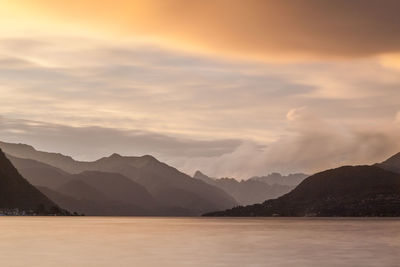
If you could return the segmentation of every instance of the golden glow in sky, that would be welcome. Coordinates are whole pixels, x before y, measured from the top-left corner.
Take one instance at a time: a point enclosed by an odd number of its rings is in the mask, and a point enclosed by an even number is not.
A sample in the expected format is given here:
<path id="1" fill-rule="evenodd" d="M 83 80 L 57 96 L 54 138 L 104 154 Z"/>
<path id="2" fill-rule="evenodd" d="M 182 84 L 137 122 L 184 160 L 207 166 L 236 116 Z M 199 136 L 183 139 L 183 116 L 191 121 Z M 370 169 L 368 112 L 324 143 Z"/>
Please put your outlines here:
<path id="1" fill-rule="evenodd" d="M 14 21 L 18 20 L 21 24 L 32 25 L 40 23 L 44 30 L 57 31 L 57 27 L 69 26 L 78 32 L 85 31 L 89 36 L 93 33 L 115 35 L 126 38 L 152 38 L 176 47 L 210 51 L 219 54 L 227 54 L 238 57 L 293 60 L 297 58 L 306 59 L 363 57 L 398 51 L 400 45 L 399 34 L 400 23 L 397 18 L 398 1 L 385 1 L 385 6 L 373 1 L 326 1 L 304 0 L 289 1 L 257 0 L 240 0 L 236 1 L 220 0 L 187 1 L 183 0 L 113 0 L 79 0 L 62 1 L 40 0 L 15 0 L 6 2 L 1 7 Z M 11 23 L 7 26 L 13 28 L 17 24 Z"/>

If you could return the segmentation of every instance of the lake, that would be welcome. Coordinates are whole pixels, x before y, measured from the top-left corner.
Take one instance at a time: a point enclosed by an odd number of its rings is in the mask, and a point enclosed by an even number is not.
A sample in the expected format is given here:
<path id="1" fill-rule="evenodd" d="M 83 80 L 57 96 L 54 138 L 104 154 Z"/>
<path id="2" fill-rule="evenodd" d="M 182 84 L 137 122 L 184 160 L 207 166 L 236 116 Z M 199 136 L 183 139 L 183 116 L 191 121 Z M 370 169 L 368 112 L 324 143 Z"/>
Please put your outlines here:
<path id="1" fill-rule="evenodd" d="M 400 219 L 366 219 L 266 218 L 255 219 L 241 218 L 179 218 L 95 217 L 0 217 L 0 266 L 8 266 L 127 266 L 237 266 L 319 266 L 400 266 Z"/>

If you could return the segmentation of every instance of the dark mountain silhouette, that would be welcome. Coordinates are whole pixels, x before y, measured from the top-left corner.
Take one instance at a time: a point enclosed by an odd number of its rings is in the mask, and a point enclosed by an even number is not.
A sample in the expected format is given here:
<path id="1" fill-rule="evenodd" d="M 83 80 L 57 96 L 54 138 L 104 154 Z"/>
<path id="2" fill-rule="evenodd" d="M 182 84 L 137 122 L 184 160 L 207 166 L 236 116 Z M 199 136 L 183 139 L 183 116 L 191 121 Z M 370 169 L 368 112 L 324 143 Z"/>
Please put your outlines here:
<path id="1" fill-rule="evenodd" d="M 0 209 L 13 209 L 17 208 L 23 210 L 37 210 L 39 209 L 42 214 L 46 214 L 46 211 L 54 210 L 58 210 L 56 213 L 60 214 L 65 212 L 60 209 L 50 200 L 21 176 L 17 170 L 7 158 L 4 153 L 0 149 Z"/>
<path id="2" fill-rule="evenodd" d="M 380 168 L 376 166 L 347 166 L 318 173 L 309 177 L 293 190 L 287 194 L 274 200 L 268 200 L 263 203 L 244 207 L 236 207 L 232 209 L 224 211 L 206 214 L 206 216 L 272 216 L 276 215 L 283 216 L 400 216 L 400 175 Z"/>
<path id="3" fill-rule="evenodd" d="M 49 188 L 41 186 L 37 186 L 38 191 L 39 190 L 56 204 L 70 211 L 71 212 L 75 212 L 79 214 L 90 215 L 107 215 L 103 207 L 95 203 L 88 200 L 79 199 L 79 200 L 67 195 L 61 193 Z"/>
<path id="4" fill-rule="evenodd" d="M 108 198 L 103 194 L 94 188 L 90 186 L 83 181 L 76 179 L 72 179 L 72 180 L 60 186 L 56 191 L 63 194 L 74 198 L 78 200 L 85 200 L 97 203 L 107 202 Z"/>
<path id="5" fill-rule="evenodd" d="M 199 171 L 197 171 L 193 177 L 220 188 L 235 198 L 240 205 L 247 205 L 252 204 L 259 203 L 265 200 L 275 198 L 287 193 L 295 187 L 291 186 L 275 184 L 271 185 L 257 180 L 243 180 L 239 182 L 235 179 L 231 178 L 221 178 L 217 179 L 208 177 Z"/>
<path id="6" fill-rule="evenodd" d="M 64 171 L 75 174 L 87 171 L 96 171 L 112 173 L 118 173 L 145 187 L 152 196 L 155 202 L 163 206 L 163 211 L 164 215 L 169 215 L 168 211 L 176 211 L 181 215 L 198 215 L 205 212 L 220 209 L 225 209 L 237 205 L 236 201 L 224 191 L 216 187 L 195 179 L 160 161 L 151 156 L 133 157 L 125 157 L 115 154 L 98 160 L 93 162 L 84 162 L 76 161 L 69 157 L 59 154 L 36 151 L 33 147 L 20 144 L 11 144 L 0 142 L 0 146 L 9 154 L 15 157 L 26 158 L 42 162 L 61 169 Z"/>
<path id="7" fill-rule="evenodd" d="M 20 172 L 25 173 L 28 181 L 34 185 L 41 188 L 49 198 L 59 205 L 68 209 L 89 215 L 123 215 L 115 213 L 122 210 L 124 215 L 138 215 L 151 214 L 156 215 L 165 211 L 160 208 L 159 210 L 155 208 L 156 205 L 154 200 L 144 187 L 119 174 L 89 171 L 76 175 L 72 175 L 62 170 L 44 163 L 35 160 L 18 158 L 8 155 L 7 156 L 15 165 Z M 152 210 L 144 212 L 147 208 L 152 208 Z M 96 189 L 102 189 L 104 194 L 99 191 Z M 71 198 L 66 201 L 66 197 Z M 111 207 L 116 209 L 112 211 Z"/>
<path id="8" fill-rule="evenodd" d="M 273 184 L 282 185 L 292 186 L 294 187 L 301 183 L 304 179 L 308 177 L 310 175 L 308 175 L 301 173 L 290 174 L 286 176 L 284 176 L 279 173 L 272 173 L 266 176 L 258 176 L 252 177 L 248 180 L 253 180 L 266 183 L 270 185 L 275 185 Z"/>
<path id="9" fill-rule="evenodd" d="M 375 164 L 379 167 L 383 168 L 383 169 L 398 173 L 400 173 L 400 153 L 398 153 L 381 163 Z"/>
<path id="10" fill-rule="evenodd" d="M 7 157 L 17 169 L 20 174 L 25 178 L 32 184 L 36 186 L 42 186 L 54 189 L 67 182 L 70 178 L 70 174 L 60 169 L 44 163 L 34 160 L 30 159 L 26 159 L 14 157 L 10 155 L 6 155 Z"/>
<path id="11" fill-rule="evenodd" d="M 106 199 L 111 199 L 132 204 L 146 208 L 153 208 L 157 205 L 153 198 L 145 188 L 139 184 L 120 174 L 116 173 L 108 173 L 96 171 L 87 171 L 80 174 L 72 176 L 76 179 L 83 182 L 102 194 Z"/>
<path id="12" fill-rule="evenodd" d="M 67 194 L 64 194 L 46 187 L 37 187 L 41 192 L 60 206 L 64 207 L 72 212 L 77 212 L 75 213 L 93 216 L 134 216 L 141 215 L 139 216 L 151 215 L 146 211 L 138 207 L 127 204 L 105 199 L 100 200 L 96 201 L 85 196 L 79 196 L 74 192 L 76 198 L 73 197 Z"/>

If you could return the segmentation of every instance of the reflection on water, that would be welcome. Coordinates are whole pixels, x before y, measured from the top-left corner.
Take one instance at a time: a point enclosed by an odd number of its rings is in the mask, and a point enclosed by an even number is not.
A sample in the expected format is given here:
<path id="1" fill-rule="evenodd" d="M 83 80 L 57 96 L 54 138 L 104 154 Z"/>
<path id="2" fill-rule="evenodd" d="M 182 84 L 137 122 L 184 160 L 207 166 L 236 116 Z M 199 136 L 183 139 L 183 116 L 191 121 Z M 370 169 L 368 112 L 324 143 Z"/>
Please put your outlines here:
<path id="1" fill-rule="evenodd" d="M 272 218 L 266 219 L 154 218 L 123 218 L 81 217 L 68 218 L 12 217 L 1 217 L 0 222 L 0 266 L 142 266 L 299 266 L 400 266 L 400 220 L 392 219 L 284 219 Z"/>

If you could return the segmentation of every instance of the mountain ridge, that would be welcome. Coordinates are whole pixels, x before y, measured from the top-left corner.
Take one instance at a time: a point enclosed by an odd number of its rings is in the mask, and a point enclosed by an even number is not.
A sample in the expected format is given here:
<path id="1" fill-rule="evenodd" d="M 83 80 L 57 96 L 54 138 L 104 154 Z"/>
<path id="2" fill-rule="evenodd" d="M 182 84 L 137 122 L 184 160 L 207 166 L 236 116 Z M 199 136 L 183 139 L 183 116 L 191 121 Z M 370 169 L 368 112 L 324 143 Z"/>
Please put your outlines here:
<path id="1" fill-rule="evenodd" d="M 363 166 L 345 166 L 320 172 L 307 178 L 294 189 L 290 192 L 276 199 L 268 200 L 260 204 L 236 207 L 228 210 L 209 213 L 204 216 L 329 216 L 400 216 L 400 175 L 375 166 L 361 165 Z"/>
<path id="2" fill-rule="evenodd" d="M 209 177 L 201 172 L 200 171 L 196 171 L 193 177 L 194 179 L 198 179 L 215 186 L 220 188 L 226 192 L 231 195 L 237 200 L 240 205 L 246 205 L 258 203 L 267 199 L 275 198 L 280 196 L 288 192 L 294 188 L 293 186 L 275 184 L 271 185 L 267 183 L 261 181 L 249 179 L 239 181 L 233 178 L 215 178 Z"/>
<path id="3" fill-rule="evenodd" d="M 86 171 L 97 171 L 111 173 L 118 173 L 145 187 L 155 198 L 158 203 L 163 203 L 166 207 L 172 210 L 187 211 L 191 215 L 195 214 L 199 215 L 203 213 L 217 209 L 228 208 L 237 205 L 236 200 L 224 191 L 219 188 L 197 180 L 164 163 L 149 155 L 138 157 L 126 157 L 115 153 L 92 162 L 87 162 L 75 161 L 71 157 L 56 153 L 51 153 L 39 151 L 30 146 L 0 142 L 0 147 L 5 148 L 7 153 L 14 157 L 24 157 L 24 150 L 29 159 L 38 161 L 61 169 L 72 174 L 79 174 Z"/>

